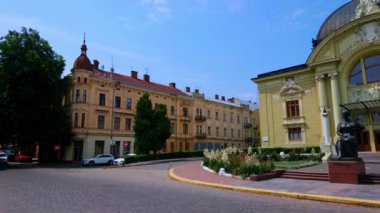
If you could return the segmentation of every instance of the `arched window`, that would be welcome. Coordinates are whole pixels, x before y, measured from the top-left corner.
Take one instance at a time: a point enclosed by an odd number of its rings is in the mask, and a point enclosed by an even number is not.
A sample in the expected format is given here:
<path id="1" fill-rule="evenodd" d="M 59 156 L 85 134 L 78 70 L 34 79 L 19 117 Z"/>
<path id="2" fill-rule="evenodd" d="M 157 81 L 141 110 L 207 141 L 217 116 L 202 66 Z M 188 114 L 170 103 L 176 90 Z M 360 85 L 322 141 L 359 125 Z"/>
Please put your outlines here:
<path id="1" fill-rule="evenodd" d="M 380 55 L 375 55 L 377 56 L 372 56 L 367 58 L 364 60 L 365 64 L 366 74 L 367 78 L 367 82 L 370 83 L 376 82 L 380 81 Z"/>
<path id="2" fill-rule="evenodd" d="M 349 75 L 349 80 L 350 84 L 357 84 L 355 85 L 363 84 L 363 77 L 362 72 L 361 63 L 358 63 L 353 69 L 351 72 L 350 77 Z"/>
<path id="3" fill-rule="evenodd" d="M 357 85 L 369 83 L 380 82 L 380 55 L 374 55 L 364 58 L 360 59 L 359 61 L 354 67 L 351 71 L 350 75 L 349 76 L 349 83 L 355 85 Z"/>

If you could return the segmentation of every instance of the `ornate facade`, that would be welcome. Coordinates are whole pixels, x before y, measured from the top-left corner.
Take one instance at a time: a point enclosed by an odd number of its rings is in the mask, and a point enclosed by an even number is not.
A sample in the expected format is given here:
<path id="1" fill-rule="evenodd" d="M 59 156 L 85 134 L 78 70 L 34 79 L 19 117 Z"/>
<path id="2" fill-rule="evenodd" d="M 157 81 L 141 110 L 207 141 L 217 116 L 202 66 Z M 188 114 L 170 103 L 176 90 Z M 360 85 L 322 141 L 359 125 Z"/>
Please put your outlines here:
<path id="1" fill-rule="evenodd" d="M 173 152 L 199 150 L 206 148 L 220 148 L 224 146 L 234 146 L 244 148 L 252 144 L 254 136 L 258 137 L 258 127 L 250 124 L 258 122 L 258 118 L 254 118 L 257 110 L 253 111 L 249 103 L 242 103 L 237 99 L 231 99 L 227 100 L 223 97 L 207 98 L 197 90 L 191 92 L 188 86 L 184 92 L 177 88 L 175 83 L 164 85 L 152 82 L 149 75 L 146 74 L 140 79 L 137 72 L 132 70 L 130 76 L 123 75 L 115 73 L 113 69 L 107 71 L 99 67 L 99 62 L 95 59 L 92 64 L 87 56 L 87 46 L 84 41 L 81 50 L 81 54 L 74 63 L 70 77 L 73 85 L 71 92 L 64 101 L 71 107 L 73 129 L 75 134 L 75 141 L 65 150 L 64 159 L 77 161 L 101 153 L 110 153 L 117 157 L 134 152 L 134 135 L 133 128 L 137 102 L 144 93 L 148 93 L 153 104 L 164 104 L 167 108 L 168 116 L 171 123 L 171 137 L 167 140 L 166 145 L 162 152 Z"/>
<path id="2" fill-rule="evenodd" d="M 326 20 L 320 29 L 316 39 L 313 39 L 313 49 L 305 64 L 261 74 L 252 79 L 259 87 L 260 114 L 262 142 L 264 147 L 285 146 L 307 146 L 328 144 L 325 138 L 330 138 L 329 143 L 336 141 L 336 126 L 342 118 L 341 114 L 343 109 L 349 110 L 354 118 L 367 128 L 357 135 L 360 151 L 380 151 L 380 9 L 378 0 L 353 0 L 333 12 Z M 328 115 L 328 126 L 324 128 L 322 120 L 324 110 Z"/>

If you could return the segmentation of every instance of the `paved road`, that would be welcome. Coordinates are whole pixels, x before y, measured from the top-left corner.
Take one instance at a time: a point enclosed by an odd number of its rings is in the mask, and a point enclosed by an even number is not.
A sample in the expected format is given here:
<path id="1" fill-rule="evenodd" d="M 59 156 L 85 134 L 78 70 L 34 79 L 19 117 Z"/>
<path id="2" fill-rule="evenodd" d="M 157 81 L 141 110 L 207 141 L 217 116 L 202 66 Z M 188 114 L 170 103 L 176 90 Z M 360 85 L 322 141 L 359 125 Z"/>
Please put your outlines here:
<path id="1" fill-rule="evenodd" d="M 174 181 L 168 178 L 168 163 L 161 164 L 119 168 L 41 168 L 37 167 L 18 169 L 12 169 L 0 171 L 0 212 L 121 212 L 224 212 L 348 212 L 380 212 L 378 209 L 302 200 L 257 195 L 189 185 Z M 173 166 L 181 166 L 182 162 L 174 162 Z"/>

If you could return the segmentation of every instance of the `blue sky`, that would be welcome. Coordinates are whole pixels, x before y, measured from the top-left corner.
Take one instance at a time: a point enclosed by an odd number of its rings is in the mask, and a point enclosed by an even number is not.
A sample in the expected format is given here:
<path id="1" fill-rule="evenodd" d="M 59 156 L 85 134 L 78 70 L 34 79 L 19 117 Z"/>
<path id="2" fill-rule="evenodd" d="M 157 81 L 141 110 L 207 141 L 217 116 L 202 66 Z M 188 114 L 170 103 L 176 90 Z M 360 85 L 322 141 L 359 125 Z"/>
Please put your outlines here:
<path id="1" fill-rule="evenodd" d="M 183 89 L 188 86 L 193 90 L 198 89 L 207 96 L 213 97 L 216 93 L 227 98 L 236 97 L 246 100 L 257 101 L 257 87 L 250 79 L 258 74 L 304 63 L 311 52 L 311 39 L 315 38 L 322 22 L 336 9 L 350 0 L 279 0 L 275 1 L 253 0 L 115 0 L 111 1 L 91 0 L 68 0 L 62 1 L 40 0 L 1 0 L 0 15 L 0 36 L 4 36 L 10 30 L 20 31 L 22 26 L 38 30 L 43 38 L 49 41 L 54 50 L 66 59 L 65 75 L 69 73 L 75 59 L 79 56 L 84 33 L 85 31 L 88 48 L 87 54 L 90 60 L 97 59 L 108 71 L 113 63 L 118 74 L 130 75 L 130 69 L 138 71 L 140 77 L 147 72 L 151 77 L 151 81 L 167 85 L 171 82 L 175 82 L 178 88 Z"/>

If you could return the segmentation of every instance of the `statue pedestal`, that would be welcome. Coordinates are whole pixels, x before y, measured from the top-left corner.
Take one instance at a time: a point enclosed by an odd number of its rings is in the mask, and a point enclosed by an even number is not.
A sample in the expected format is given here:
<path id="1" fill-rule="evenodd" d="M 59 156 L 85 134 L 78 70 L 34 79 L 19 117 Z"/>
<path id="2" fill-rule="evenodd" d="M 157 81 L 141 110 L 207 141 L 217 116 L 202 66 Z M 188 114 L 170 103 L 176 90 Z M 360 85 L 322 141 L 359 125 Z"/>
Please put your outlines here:
<path id="1" fill-rule="evenodd" d="M 342 183 L 355 184 L 359 184 L 359 178 L 361 175 L 365 175 L 365 166 L 364 162 L 360 160 L 354 161 L 338 161 L 331 160 L 333 161 L 328 161 L 329 175 L 330 183 Z"/>

